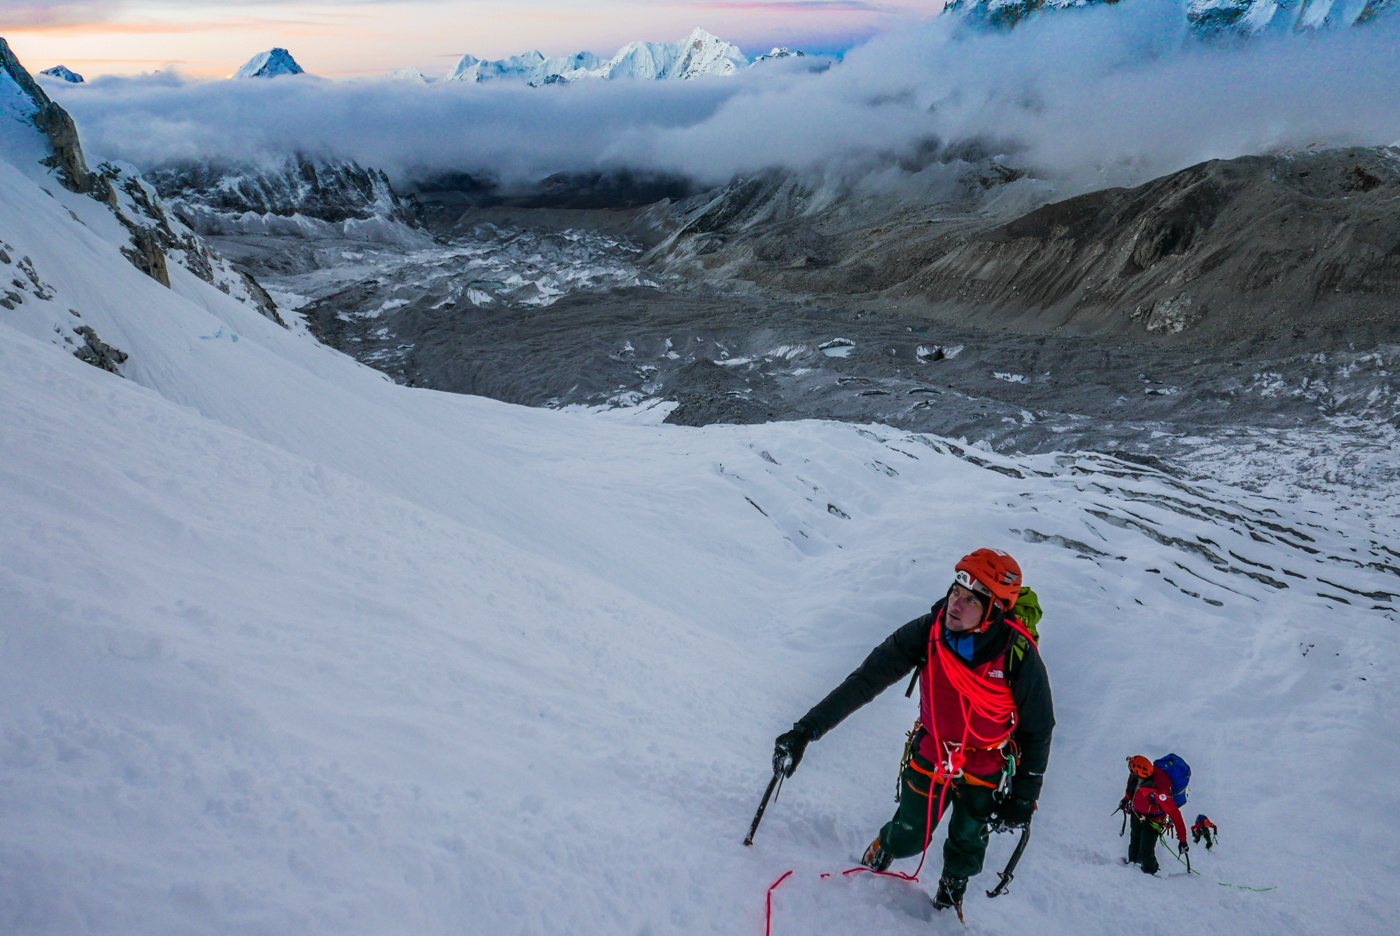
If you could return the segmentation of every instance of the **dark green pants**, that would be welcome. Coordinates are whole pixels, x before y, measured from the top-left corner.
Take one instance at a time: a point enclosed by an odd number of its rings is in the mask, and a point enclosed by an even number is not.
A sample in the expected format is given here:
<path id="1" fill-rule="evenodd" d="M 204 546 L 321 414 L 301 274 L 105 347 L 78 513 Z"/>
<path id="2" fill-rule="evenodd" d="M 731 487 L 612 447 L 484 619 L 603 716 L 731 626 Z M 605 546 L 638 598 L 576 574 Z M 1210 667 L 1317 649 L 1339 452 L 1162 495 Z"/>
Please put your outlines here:
<path id="1" fill-rule="evenodd" d="M 996 806 L 991 788 L 956 781 L 950 787 L 944 801 L 944 814 L 949 816 L 948 834 L 944 846 L 944 870 L 959 877 L 971 877 L 981 872 L 989 837 L 988 823 Z M 931 831 L 928 827 L 930 777 L 907 765 L 903 773 L 900 801 L 894 818 L 880 830 L 881 846 L 897 859 L 920 854 Z M 933 822 L 936 827 L 942 785 L 933 786 Z M 916 753 L 912 759 L 921 769 L 932 771 L 933 766 Z M 992 783 L 999 783 L 999 776 L 987 778 Z"/>

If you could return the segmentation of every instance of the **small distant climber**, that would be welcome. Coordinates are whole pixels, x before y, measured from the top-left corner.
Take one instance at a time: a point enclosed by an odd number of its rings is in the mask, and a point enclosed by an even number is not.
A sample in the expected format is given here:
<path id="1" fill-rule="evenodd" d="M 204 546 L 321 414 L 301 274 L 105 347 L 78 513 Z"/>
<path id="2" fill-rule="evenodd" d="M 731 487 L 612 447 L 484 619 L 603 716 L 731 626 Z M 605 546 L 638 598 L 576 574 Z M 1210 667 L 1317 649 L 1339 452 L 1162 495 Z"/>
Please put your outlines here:
<path id="1" fill-rule="evenodd" d="M 1205 814 L 1201 814 L 1196 817 L 1195 823 L 1191 826 L 1192 842 L 1199 845 L 1204 839 L 1206 849 L 1211 851 L 1218 835 L 1218 828 Z"/>
<path id="2" fill-rule="evenodd" d="M 1142 755 L 1128 758 L 1129 776 L 1125 794 L 1120 806 L 1129 816 L 1131 827 L 1127 864 L 1139 864 L 1143 873 L 1154 874 L 1160 869 L 1156 854 L 1156 840 L 1170 822 L 1176 832 L 1178 840 L 1178 853 L 1183 855 L 1189 850 L 1186 826 L 1173 796 L 1172 780 L 1164 770 Z"/>
<path id="3" fill-rule="evenodd" d="M 982 871 L 991 822 L 1004 829 L 1028 826 L 1040 793 L 1054 725 L 1052 694 L 1033 628 L 1041 613 L 1033 592 L 1021 588 L 1021 568 L 1008 553 L 980 548 L 956 563 L 954 584 L 930 612 L 901 627 L 875 649 L 847 679 L 775 741 L 775 763 L 786 763 L 789 777 L 808 746 L 890 686 L 917 670 L 921 713 L 906 750 L 897 811 L 864 853 L 861 864 L 883 873 L 893 860 L 922 854 L 946 807 L 951 806 L 951 817 L 943 853 L 943 868 L 934 902 L 937 909 L 956 908 L 959 916 L 968 879 Z"/>

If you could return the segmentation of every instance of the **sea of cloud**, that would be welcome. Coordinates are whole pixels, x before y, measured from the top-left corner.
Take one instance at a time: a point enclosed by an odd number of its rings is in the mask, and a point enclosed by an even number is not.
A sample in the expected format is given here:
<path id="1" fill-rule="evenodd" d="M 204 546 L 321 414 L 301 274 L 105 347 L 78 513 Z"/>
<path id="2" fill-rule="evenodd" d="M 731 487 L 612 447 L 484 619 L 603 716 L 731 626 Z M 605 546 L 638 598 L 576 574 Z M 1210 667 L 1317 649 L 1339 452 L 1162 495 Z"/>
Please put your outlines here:
<path id="1" fill-rule="evenodd" d="M 982 152 L 998 152 L 1072 189 L 1134 183 L 1210 158 L 1312 146 L 1400 144 L 1400 16 L 1361 28 L 1206 44 L 1190 36 L 1177 0 L 1126 0 L 1116 5 L 1038 15 L 1011 31 L 975 31 L 951 16 L 887 32 L 852 50 L 824 72 L 795 61 L 765 63 L 736 77 L 684 82 L 583 82 L 537 89 L 509 83 L 421 85 L 389 80 L 332 81 L 303 76 L 262 81 L 193 81 L 168 73 L 52 89 L 76 118 L 93 157 L 122 159 L 146 167 L 182 160 L 249 161 L 276 159 L 292 151 L 348 157 L 384 169 L 401 185 L 451 171 L 493 178 L 507 186 L 526 185 L 553 173 L 622 168 L 679 174 L 708 185 L 772 166 L 849 178 L 916 172 L 933 155 L 973 144 Z"/>

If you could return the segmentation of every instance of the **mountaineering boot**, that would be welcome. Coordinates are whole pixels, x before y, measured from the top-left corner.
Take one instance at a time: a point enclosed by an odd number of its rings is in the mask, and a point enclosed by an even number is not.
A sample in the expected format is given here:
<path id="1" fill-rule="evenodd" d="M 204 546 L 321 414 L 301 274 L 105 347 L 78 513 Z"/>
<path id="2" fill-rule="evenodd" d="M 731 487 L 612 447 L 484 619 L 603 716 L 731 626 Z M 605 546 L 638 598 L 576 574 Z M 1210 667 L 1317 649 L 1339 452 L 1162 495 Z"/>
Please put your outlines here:
<path id="1" fill-rule="evenodd" d="M 887 870 L 893 860 L 893 856 L 881 846 L 881 839 L 877 836 L 867 849 L 860 860 L 860 864 L 865 867 L 877 872 L 883 872 Z"/>
<path id="2" fill-rule="evenodd" d="M 944 870 L 940 878 L 937 891 L 933 903 L 935 908 L 941 910 L 951 907 L 956 910 L 959 920 L 963 922 L 962 903 L 966 888 L 968 878 L 955 876 Z"/>

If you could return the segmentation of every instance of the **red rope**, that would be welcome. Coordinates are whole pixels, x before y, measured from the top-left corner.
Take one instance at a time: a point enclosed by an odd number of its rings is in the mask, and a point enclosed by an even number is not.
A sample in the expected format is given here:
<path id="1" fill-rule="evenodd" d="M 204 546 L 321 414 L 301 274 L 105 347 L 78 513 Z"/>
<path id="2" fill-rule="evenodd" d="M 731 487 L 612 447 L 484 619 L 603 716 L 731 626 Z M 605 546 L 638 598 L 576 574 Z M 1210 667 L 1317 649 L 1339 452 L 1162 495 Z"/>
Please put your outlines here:
<path id="1" fill-rule="evenodd" d="M 944 773 L 945 763 L 939 763 L 929 781 L 925 840 L 919 863 L 913 874 L 877 870 L 861 866 L 841 872 L 843 876 L 864 872 L 917 883 L 925 861 L 933 830 L 945 808 L 949 782 L 961 774 L 966 742 L 970 733 L 982 743 L 997 745 L 1007 740 L 1014 731 L 1016 716 L 1014 701 L 1009 688 L 990 681 L 954 661 L 952 653 L 941 639 L 942 617 L 941 611 L 930 631 L 930 650 L 928 658 L 928 691 L 932 693 L 934 648 L 943 671 L 959 694 L 964 726 L 963 738 L 957 749 L 946 751 L 946 766 L 952 773 Z M 999 739 L 984 739 L 971 731 L 971 715 L 975 713 L 994 721 L 1009 719 L 1012 727 Z M 765 936 L 771 936 L 772 892 L 795 872 L 789 869 L 768 888 L 766 900 Z M 937 721 L 931 697 L 929 703 L 932 725 L 927 727 L 933 735 L 936 749 L 943 754 L 944 749 L 937 731 Z M 1014 619 L 1008 618 L 1006 623 L 1034 645 L 1034 638 Z M 933 790 L 936 780 L 940 790 L 937 821 L 933 814 Z M 831 875 L 824 873 L 819 876 L 824 879 Z"/>
<path id="2" fill-rule="evenodd" d="M 936 645 L 938 659 L 945 675 L 959 695 L 964 719 L 964 738 L 959 750 L 964 749 L 969 734 L 982 745 L 995 746 L 1004 742 L 1014 730 L 1016 709 L 1010 688 L 993 682 L 955 661 L 953 653 L 941 638 L 941 616 L 931 630 L 930 643 Z M 972 731 L 970 716 L 974 713 L 994 722 L 1010 721 L 1011 726 L 1004 735 L 994 738 L 985 738 Z"/>
<path id="3" fill-rule="evenodd" d="M 766 905 L 765 936 L 771 936 L 772 902 L 772 894 L 775 889 L 794 873 L 793 870 L 788 870 L 769 887 L 767 892 Z"/>

